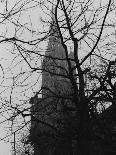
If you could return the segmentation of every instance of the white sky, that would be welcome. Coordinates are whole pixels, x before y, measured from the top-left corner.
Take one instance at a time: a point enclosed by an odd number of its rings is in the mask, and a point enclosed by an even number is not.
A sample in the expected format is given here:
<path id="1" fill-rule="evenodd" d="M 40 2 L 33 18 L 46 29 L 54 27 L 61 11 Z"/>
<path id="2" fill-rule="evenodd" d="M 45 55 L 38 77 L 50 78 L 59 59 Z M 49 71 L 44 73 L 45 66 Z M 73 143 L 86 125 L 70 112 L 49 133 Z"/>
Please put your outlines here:
<path id="1" fill-rule="evenodd" d="M 13 58 L 9 51 L 9 49 L 11 50 L 10 46 L 5 44 L 0 44 L 0 60 L 2 60 L 2 64 L 5 68 L 9 66 L 11 63 L 12 58 Z M 11 143 L 10 143 L 6 141 L 0 141 L 0 155 L 11 155 Z M 39 14 L 36 9 L 34 10 L 35 9 L 31 10 L 33 12 L 30 12 L 30 20 L 32 20 L 33 24 L 32 26 L 35 26 L 35 29 L 37 29 L 36 26 L 38 26 L 39 22 Z M 1 31 L 3 31 L 3 34 L 6 29 L 6 26 L 8 30 L 7 33 L 7 37 L 13 37 L 14 35 L 15 30 L 13 26 L 12 28 L 12 24 L 9 23 L 9 24 L 0 26 L 1 29 L 2 27 Z M 8 9 L 9 11 L 11 7 L 12 8 L 16 1 L 18 2 L 20 0 L 8 0 Z M 6 137 L 6 133 L 5 128 L 1 127 L 0 128 L 0 139 L 4 137 L 5 135 Z M 3 12 L 4 11 L 5 1 L 5 0 L 2 2 L 0 2 L 0 12 Z M 22 21 L 24 21 L 24 23 L 25 23 L 27 19 L 26 19 L 27 17 L 25 13 L 25 17 L 24 15 Z M 3 73 L 0 67 L 0 81 L 1 79 L 2 74 L 3 76 L 2 72 Z M 31 37 L 27 35 L 29 34 L 24 35 L 26 36 L 25 39 L 29 37 Z M 26 1 L 24 0 L 20 1 L 22 2 Z M 7 93 L 3 94 L 3 95 L 7 95 L 5 94 Z M 36 19 L 35 17 L 36 15 Z M 0 121 L 1 123 L 1 119 Z M 29 16 L 28 17 L 29 19 Z M 7 131 L 8 133 L 8 130 Z"/>
<path id="2" fill-rule="evenodd" d="M 39 29 L 40 21 L 40 15 L 39 17 L 40 11 L 37 9 L 32 9 L 30 13 L 29 12 L 25 13 L 25 16 L 21 16 L 24 18 L 21 19 L 23 24 L 23 20 L 24 22 L 24 24 L 27 20 L 29 21 L 29 18 L 32 23 L 32 27 L 35 27 L 35 30 Z M 7 46 L 4 44 L 0 44 L 0 61 L 1 59 L 3 63 L 4 67 L 10 66 L 8 65 L 11 63 L 12 57 L 13 56 L 9 55 L 8 49 L 10 49 L 8 45 Z M 0 155 L 11 155 L 10 150 L 11 148 L 10 143 L 6 143 L 3 141 L 1 141 L 0 144 Z M 13 26 L 12 28 L 12 24 L 9 23 L 7 26 L 7 29 L 11 31 L 9 31 L 7 32 L 7 36 L 14 36 L 15 30 Z M 16 1 L 19 1 L 17 0 L 8 0 L 8 4 L 9 8 L 8 9 L 12 8 Z M 2 2 L 0 2 L 0 13 L 3 9 L 4 11 L 5 0 Z M 2 128 L 0 128 L 0 138 L 4 136 L 2 135 L 5 135 L 4 129 Z M 29 39 L 27 38 L 32 37 L 33 39 L 33 36 L 31 36 L 28 34 L 24 35 L 25 39 Z M 0 81 L 1 79 L 2 71 L 0 67 Z M 4 33 L 5 27 L 4 27 L 5 25 L 2 26 L 3 33 Z M 102 0 L 102 2 L 106 2 L 106 0 Z M 6 59 L 2 60 L 2 58 L 4 57 Z M 26 1 L 24 0 L 20 2 Z M 29 95 L 31 96 L 31 92 Z M 30 14 L 29 16 L 27 15 Z M 19 32 L 21 33 L 20 30 Z M 28 19 L 26 18 L 28 17 Z M 1 29 L 1 25 L 0 27 Z M 97 0 L 96 1 L 97 3 Z"/>

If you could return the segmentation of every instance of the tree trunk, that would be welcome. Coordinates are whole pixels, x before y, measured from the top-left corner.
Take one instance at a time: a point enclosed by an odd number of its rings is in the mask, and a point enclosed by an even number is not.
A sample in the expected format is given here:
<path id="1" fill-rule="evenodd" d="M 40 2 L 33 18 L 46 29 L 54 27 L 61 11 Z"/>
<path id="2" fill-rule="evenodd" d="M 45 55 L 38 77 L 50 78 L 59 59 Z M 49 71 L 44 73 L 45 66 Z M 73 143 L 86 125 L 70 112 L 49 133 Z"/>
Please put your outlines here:
<path id="1" fill-rule="evenodd" d="M 84 103 L 80 103 L 81 107 L 80 113 L 80 117 L 79 130 L 78 135 L 79 135 L 77 140 L 78 142 L 79 147 L 80 151 L 79 150 L 80 154 L 81 155 L 90 155 L 90 151 L 89 140 L 90 133 L 89 135 L 90 130 L 89 132 L 89 126 L 90 122 L 89 113 L 88 106 L 86 102 L 82 102 Z"/>

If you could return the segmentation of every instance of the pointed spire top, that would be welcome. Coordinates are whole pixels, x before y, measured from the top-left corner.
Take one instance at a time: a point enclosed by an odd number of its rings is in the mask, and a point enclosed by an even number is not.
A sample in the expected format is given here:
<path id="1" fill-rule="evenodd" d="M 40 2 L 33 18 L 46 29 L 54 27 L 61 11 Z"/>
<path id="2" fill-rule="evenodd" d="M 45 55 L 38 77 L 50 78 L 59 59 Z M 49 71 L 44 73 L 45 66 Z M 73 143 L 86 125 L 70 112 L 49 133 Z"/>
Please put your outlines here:
<path id="1" fill-rule="evenodd" d="M 59 33 L 57 28 L 55 16 L 55 5 L 53 3 L 51 13 L 52 13 L 51 17 L 52 21 L 51 22 L 49 31 L 52 37 L 53 37 L 53 36 L 58 38 L 59 37 Z"/>
<path id="2" fill-rule="evenodd" d="M 55 21 L 55 8 L 53 4 L 52 6 L 52 18 L 53 24 Z"/>
<path id="3" fill-rule="evenodd" d="M 57 30 L 56 22 L 55 17 L 55 8 L 53 4 L 52 7 L 51 13 L 52 13 L 51 17 L 52 21 L 51 22 L 50 31 L 54 34 Z"/>

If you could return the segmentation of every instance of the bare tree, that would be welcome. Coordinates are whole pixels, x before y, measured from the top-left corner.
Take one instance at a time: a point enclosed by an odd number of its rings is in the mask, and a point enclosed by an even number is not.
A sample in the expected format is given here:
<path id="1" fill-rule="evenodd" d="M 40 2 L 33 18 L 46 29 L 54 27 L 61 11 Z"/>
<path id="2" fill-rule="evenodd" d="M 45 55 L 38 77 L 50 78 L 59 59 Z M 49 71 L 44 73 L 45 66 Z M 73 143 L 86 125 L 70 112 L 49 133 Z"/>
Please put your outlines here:
<path id="1" fill-rule="evenodd" d="M 44 58 L 42 66 L 43 75 L 46 74 L 45 79 L 43 78 L 42 85 L 43 83 L 42 92 L 43 98 L 47 104 L 48 97 L 53 99 L 48 104 L 54 104 L 53 98 L 64 98 L 63 102 L 60 102 L 65 110 L 63 114 L 68 116 L 68 131 L 65 130 L 65 133 L 68 132 L 67 136 L 72 146 L 72 140 L 77 139 L 77 147 L 81 154 L 90 154 L 90 139 L 96 139 L 95 135 L 92 133 L 91 124 L 91 119 L 95 122 L 106 136 L 110 139 L 111 133 L 105 129 L 96 116 L 96 112 L 98 104 L 100 105 L 104 104 L 108 102 L 112 102 L 113 96 L 112 91 L 113 93 L 114 88 L 113 84 L 111 80 L 115 74 L 113 69 L 114 74 L 112 77 L 111 67 L 115 65 L 115 61 L 110 61 L 107 56 L 103 55 L 109 51 L 105 52 L 100 49 L 102 43 L 106 41 L 105 37 L 110 35 L 106 35 L 102 32 L 111 24 L 106 24 L 106 20 L 107 16 L 111 13 L 110 8 L 113 6 L 110 0 L 103 8 L 100 1 L 98 9 L 92 9 L 92 1 L 76 2 L 67 2 L 58 0 L 55 5 L 55 3 L 51 2 L 55 9 L 51 11 L 53 15 L 52 17 L 53 23 L 50 22 L 51 28 L 48 34 L 51 40 L 49 40 L 48 49 Z M 70 115 L 75 108 L 75 115 L 76 121 L 72 120 L 71 121 L 77 125 L 75 130 L 73 127 L 73 131 L 69 129 L 70 125 Z M 55 56 L 52 51 L 59 52 L 55 51 L 56 45 L 60 46 L 60 43 L 64 49 L 62 57 L 58 58 L 58 52 Z M 61 92 L 62 87 L 58 88 L 58 87 L 62 82 L 61 78 L 62 78 L 70 83 L 66 84 L 69 86 L 65 91 Z M 72 47 L 73 55 L 71 58 L 68 50 L 69 48 L 68 46 Z M 71 90 L 70 97 L 65 96 L 67 91 L 67 90 Z M 69 108 L 67 104 L 71 102 L 74 107 L 70 107 Z M 44 5 L 43 7 L 50 11 L 48 6 Z M 76 130 L 76 133 L 71 137 L 69 136 Z M 45 25 L 49 23 L 49 21 L 44 21 Z M 51 74 L 51 81 L 48 79 Z M 72 152 L 68 150 L 69 154 L 72 154 Z M 97 65 L 102 63 L 104 66 Z M 57 80 L 60 79 L 60 84 Z M 63 87 L 66 85 L 63 82 Z M 43 107 L 44 111 L 47 108 Z M 106 49 L 107 44 L 104 45 Z M 57 39 L 54 42 L 53 39 Z M 45 124 L 49 126 L 51 124 Z M 55 78 L 56 81 L 54 81 L 54 76 Z M 66 100 L 66 105 L 64 104 Z M 50 107 L 51 114 L 52 112 Z M 46 112 L 43 113 L 46 115 Z M 62 61 L 62 63 L 58 62 Z M 60 72 L 56 71 L 60 70 Z M 56 86 L 55 88 L 54 83 Z"/>
<path id="2" fill-rule="evenodd" d="M 115 6 L 115 2 L 111 0 L 105 2 L 88 0 L 84 1 L 66 1 L 62 0 L 52 1 L 39 1 L 33 1 L 17 2 L 10 7 L 7 2 L 5 4 L 6 12 L 1 13 L 1 23 L 7 25 L 5 22 L 10 22 L 14 29 L 13 35 L 8 36 L 7 32 L 7 28 L 3 35 L 1 32 L 1 38 L 0 43 L 11 44 L 11 53 L 15 55 L 10 67 L 4 70 L 1 64 L 1 68 L 4 74 L 1 86 L 4 92 L 6 88 L 10 89 L 9 98 L 4 98 L 4 107 L 9 113 L 10 117 L 6 118 L 5 121 L 10 121 L 12 129 L 11 132 L 13 133 L 22 128 L 30 121 L 27 117 L 28 115 L 41 128 L 46 127 L 54 130 L 57 141 L 63 142 L 65 147 L 69 145 L 67 154 L 72 154 L 73 145 L 76 145 L 79 151 L 81 155 L 90 155 L 90 142 L 98 138 L 96 136 L 92 131 L 92 127 L 95 122 L 106 137 L 110 139 L 111 134 L 99 120 L 98 117 L 97 108 L 101 105 L 107 106 L 105 104 L 111 101 L 114 105 L 113 98 L 115 75 L 115 68 L 111 68 L 115 66 L 115 44 L 114 40 L 115 36 L 114 21 L 109 21 L 108 17 L 113 15 Z M 41 19 L 42 29 L 41 31 L 34 27 L 33 22 L 37 23 L 33 21 L 31 15 L 27 14 L 29 20 L 24 22 L 23 18 L 28 11 L 34 8 L 41 8 L 44 17 Z M 37 100 L 30 103 L 35 103 L 37 101 L 37 108 L 34 104 L 34 109 L 30 114 L 30 107 L 29 103 L 30 97 L 36 92 L 37 92 L 33 99 Z M 52 137 L 50 144 L 54 145 L 54 136 L 49 131 L 46 137 Z M 19 123 L 15 120 L 23 119 L 25 123 Z M 36 99 L 37 95 L 42 96 L 42 99 Z M 13 80 L 11 84 L 7 83 L 9 79 Z M 45 133 L 37 133 L 42 135 L 45 139 Z M 20 69 L 16 67 L 20 65 Z M 58 120 L 58 116 L 62 116 Z M 69 142 L 65 146 L 66 141 Z M 43 76 L 41 81 L 41 75 Z M 4 86 L 6 83 L 7 87 Z M 46 49 L 47 42 L 48 45 Z M 46 115 L 48 115 L 46 120 Z"/>

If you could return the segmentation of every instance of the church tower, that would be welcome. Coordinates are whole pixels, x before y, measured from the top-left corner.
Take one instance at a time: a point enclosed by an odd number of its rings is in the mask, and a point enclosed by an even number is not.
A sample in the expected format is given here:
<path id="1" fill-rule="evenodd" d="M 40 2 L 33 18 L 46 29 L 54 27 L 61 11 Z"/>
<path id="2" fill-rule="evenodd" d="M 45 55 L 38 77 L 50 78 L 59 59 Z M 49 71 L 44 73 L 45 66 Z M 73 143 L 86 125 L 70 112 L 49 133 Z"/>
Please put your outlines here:
<path id="1" fill-rule="evenodd" d="M 36 122 L 33 123 L 32 136 L 33 138 L 35 134 L 35 136 L 37 140 L 34 145 L 35 155 L 39 155 L 39 150 L 45 151 L 45 153 L 40 153 L 40 155 L 44 155 L 48 154 L 49 155 L 53 155 L 52 153 L 44 149 L 39 148 L 41 145 L 42 147 L 46 144 L 38 144 L 43 138 L 47 138 L 44 140 L 48 141 L 48 145 L 52 140 L 54 145 L 54 138 L 51 137 L 49 141 L 46 136 L 45 133 L 49 135 L 55 134 L 53 129 L 50 126 L 52 126 L 58 129 L 58 130 L 62 129 L 62 132 L 68 132 L 69 128 L 71 129 L 72 125 L 72 120 L 73 114 L 72 112 L 68 113 L 63 111 L 63 106 L 67 106 L 73 108 L 75 107 L 69 99 L 63 99 L 62 97 L 58 97 L 58 96 L 69 97 L 73 93 L 72 88 L 72 86 L 67 74 L 68 70 L 66 58 L 65 53 L 65 51 L 61 43 L 61 42 L 55 19 L 55 15 L 53 9 L 52 10 L 52 20 L 49 31 L 49 36 L 48 45 L 42 64 L 42 97 L 40 100 L 37 96 L 33 98 L 32 102 L 33 106 L 34 107 L 32 111 L 36 111 L 35 115 L 33 112 L 33 115 L 37 118 L 39 118 L 40 122 L 45 122 L 44 124 Z M 58 155 L 61 155 L 63 151 L 66 152 L 62 155 L 68 155 L 68 149 L 66 148 L 62 148 L 64 149 L 61 149 Z M 73 58 L 73 53 L 70 53 L 69 58 Z M 67 147 L 67 141 L 65 141 L 63 145 Z M 53 148 L 51 146 L 51 151 L 53 151 Z M 57 147 L 55 148 L 57 152 L 58 152 Z M 50 125 L 49 127 L 47 124 L 51 124 Z"/>
<path id="2" fill-rule="evenodd" d="M 49 95 L 50 91 L 53 92 L 51 91 L 55 92 L 56 90 L 56 88 L 55 87 L 60 78 L 61 77 L 57 75 L 59 74 L 63 75 L 65 74 L 66 76 L 66 61 L 64 60 L 65 58 L 65 52 L 63 46 L 61 45 L 61 41 L 59 35 L 58 30 L 56 25 L 54 11 L 51 12 L 53 12 L 51 26 L 50 24 L 49 35 L 50 35 L 49 38 L 47 50 L 46 50 L 44 59 L 43 60 L 42 66 L 43 70 L 42 77 L 42 85 L 43 89 L 42 94 L 44 98 L 45 95 Z M 46 89 L 47 87 L 47 91 Z M 51 90 L 48 90 L 49 89 Z"/>
<path id="3" fill-rule="evenodd" d="M 68 78 L 63 77 L 63 75 L 68 76 L 67 74 L 68 70 L 66 58 L 65 51 L 61 43 L 61 41 L 57 27 L 55 17 L 54 9 L 52 7 L 52 20 L 49 31 L 49 38 L 47 50 L 46 50 L 42 65 L 43 70 L 42 75 L 42 85 L 43 89 L 42 92 L 42 96 L 44 97 L 48 95 L 48 97 L 50 92 L 57 93 L 62 90 L 62 91 L 66 91 L 62 89 L 67 89 L 67 91 L 70 91 L 71 89 L 71 84 L 69 80 L 66 79 Z M 69 56 L 69 58 L 73 58 L 73 53 L 70 53 Z M 58 88 L 59 87 L 61 88 Z M 61 90 L 58 90 L 59 89 Z"/>

